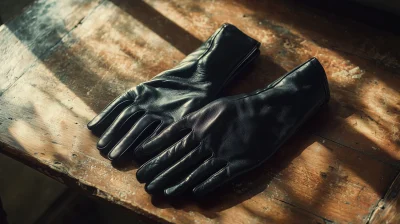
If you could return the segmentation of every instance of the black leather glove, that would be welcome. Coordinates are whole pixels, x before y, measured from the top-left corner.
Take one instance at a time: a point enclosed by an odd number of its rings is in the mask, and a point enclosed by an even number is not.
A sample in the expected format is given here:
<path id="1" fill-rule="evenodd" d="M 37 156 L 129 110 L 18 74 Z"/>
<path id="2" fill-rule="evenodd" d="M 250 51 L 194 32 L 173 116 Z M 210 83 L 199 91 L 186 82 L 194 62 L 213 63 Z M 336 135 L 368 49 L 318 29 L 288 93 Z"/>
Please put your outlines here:
<path id="1" fill-rule="evenodd" d="M 218 95 L 230 80 L 259 55 L 259 42 L 251 38 L 232 25 L 224 24 L 204 43 L 195 51 L 189 55 L 178 65 L 174 68 L 163 72 L 149 81 L 141 84 L 123 94 L 110 103 L 105 109 L 88 124 L 88 128 L 98 134 L 102 134 L 96 147 L 104 154 L 108 153 L 108 159 L 116 161 L 129 152 L 130 156 L 139 160 L 147 159 L 146 152 L 140 152 L 142 158 L 136 158 L 134 149 L 143 141 L 156 134 L 164 128 L 189 113 L 197 110 L 218 97 Z"/>
<path id="2" fill-rule="evenodd" d="M 252 93 L 219 99 L 176 122 L 142 146 L 143 151 L 154 153 L 156 156 L 141 166 L 137 172 L 137 180 L 147 183 L 145 187 L 148 192 L 152 194 L 163 193 L 168 196 L 179 195 L 190 189 L 195 196 L 202 196 L 234 177 L 258 166 L 273 155 L 282 144 L 313 114 L 324 104 L 329 100 L 330 95 L 326 75 L 321 65 L 317 59 L 313 58 L 277 80 L 265 88 Z"/>

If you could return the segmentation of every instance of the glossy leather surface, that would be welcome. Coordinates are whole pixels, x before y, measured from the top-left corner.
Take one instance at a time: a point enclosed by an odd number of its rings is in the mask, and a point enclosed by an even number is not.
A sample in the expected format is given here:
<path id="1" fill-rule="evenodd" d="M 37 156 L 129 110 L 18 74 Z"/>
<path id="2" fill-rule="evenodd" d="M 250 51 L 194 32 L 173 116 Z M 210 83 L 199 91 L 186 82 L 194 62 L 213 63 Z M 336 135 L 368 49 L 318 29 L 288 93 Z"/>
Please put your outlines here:
<path id="1" fill-rule="evenodd" d="M 152 153 L 155 157 L 141 166 L 137 173 L 138 181 L 146 183 L 145 189 L 152 194 L 164 193 L 169 196 L 178 195 L 190 191 L 196 196 L 201 196 L 213 190 L 225 182 L 240 174 L 257 167 L 275 153 L 280 146 L 313 114 L 324 104 L 328 102 L 330 95 L 326 75 L 323 68 L 317 59 L 313 58 L 277 80 L 265 88 L 252 93 L 219 99 L 173 124 L 142 146 L 144 152 Z"/>
<path id="2" fill-rule="evenodd" d="M 189 55 L 175 67 L 158 75 L 151 80 L 141 84 L 121 95 L 112 102 L 97 116 L 88 124 L 88 128 L 97 134 L 101 136 L 96 147 L 104 154 L 108 154 L 108 158 L 115 161 L 124 157 L 123 155 L 129 155 L 128 158 L 133 158 L 144 161 L 147 157 L 146 152 L 140 152 L 141 158 L 135 156 L 135 148 L 145 140 L 159 132 L 170 124 L 191 112 L 196 111 L 216 98 L 229 81 L 254 59 L 259 55 L 259 42 L 251 38 L 232 25 L 224 24 L 205 42 L 195 51 Z"/>

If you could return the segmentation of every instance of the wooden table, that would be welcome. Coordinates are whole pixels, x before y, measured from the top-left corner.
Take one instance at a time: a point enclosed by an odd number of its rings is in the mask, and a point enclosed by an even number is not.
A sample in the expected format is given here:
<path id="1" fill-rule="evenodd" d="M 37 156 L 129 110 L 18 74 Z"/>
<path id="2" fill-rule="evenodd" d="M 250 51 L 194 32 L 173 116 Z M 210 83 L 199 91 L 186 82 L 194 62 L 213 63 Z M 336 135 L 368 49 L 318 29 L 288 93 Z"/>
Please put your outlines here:
<path id="1" fill-rule="evenodd" d="M 196 1 L 182 0 L 166 1 L 150 0 L 146 1 L 68 0 L 39 0 L 25 10 L 23 14 L 0 27 L 0 146 L 2 152 L 70 186 L 78 187 L 93 195 L 127 207 L 135 212 L 163 222 L 190 223 L 363 223 L 400 222 L 399 178 L 400 140 L 400 36 L 344 18 L 339 18 L 291 1 Z M 158 73 L 175 65 L 225 22 L 231 23 L 262 43 L 260 57 L 253 67 L 232 84 L 226 94 L 248 92 L 264 86 L 312 56 L 317 57 L 326 69 L 332 94 L 331 103 L 308 123 L 270 160 L 262 166 L 221 189 L 202 202 L 183 200 L 170 201 L 160 198 L 152 198 L 135 179 L 136 166 L 117 171 L 95 148 L 97 139 L 85 126 L 112 99 L 127 89 L 151 78 Z"/>

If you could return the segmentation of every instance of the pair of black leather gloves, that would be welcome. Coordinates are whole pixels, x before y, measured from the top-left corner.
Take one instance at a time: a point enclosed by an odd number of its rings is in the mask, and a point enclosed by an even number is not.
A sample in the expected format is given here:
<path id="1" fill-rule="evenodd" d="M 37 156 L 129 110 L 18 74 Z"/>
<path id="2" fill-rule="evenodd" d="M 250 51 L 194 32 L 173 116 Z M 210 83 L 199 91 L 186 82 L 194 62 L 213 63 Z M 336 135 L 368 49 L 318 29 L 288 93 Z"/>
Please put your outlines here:
<path id="1" fill-rule="evenodd" d="M 101 136 L 97 146 L 100 151 L 116 164 L 127 159 L 132 159 L 142 164 L 137 173 L 138 182 L 145 183 L 145 190 L 151 194 L 164 194 L 168 196 L 177 196 L 188 192 L 196 196 L 202 196 L 238 175 L 253 169 L 265 161 L 314 113 L 329 100 L 329 90 L 326 75 L 323 68 L 317 59 L 313 58 L 283 76 L 264 88 L 248 94 L 219 98 L 222 89 L 244 68 L 258 56 L 260 43 L 248 36 L 232 25 L 224 24 L 205 42 L 196 50 L 185 58 L 179 65 L 156 76 L 151 80 L 141 84 L 123 94 L 110 103 L 105 109 L 88 124 L 88 128 Z"/>

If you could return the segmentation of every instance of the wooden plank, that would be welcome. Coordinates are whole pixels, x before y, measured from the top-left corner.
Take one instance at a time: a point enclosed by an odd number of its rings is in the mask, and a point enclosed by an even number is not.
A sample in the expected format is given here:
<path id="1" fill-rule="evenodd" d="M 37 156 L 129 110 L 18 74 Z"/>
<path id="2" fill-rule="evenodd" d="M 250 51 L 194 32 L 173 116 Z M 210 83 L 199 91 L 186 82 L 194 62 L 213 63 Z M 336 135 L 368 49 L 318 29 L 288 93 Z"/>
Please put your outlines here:
<path id="1" fill-rule="evenodd" d="M 0 143 L 7 153 L 68 184 L 80 186 L 95 195 L 125 206 L 135 211 L 163 221 L 182 223 L 192 222 L 213 223 L 220 222 L 283 223 L 366 222 L 371 212 L 397 173 L 398 153 L 396 143 L 397 134 L 392 125 L 398 123 L 396 100 L 399 77 L 392 74 L 397 62 L 372 64 L 363 55 L 353 56 L 350 60 L 339 52 L 344 49 L 355 53 L 364 41 L 371 41 L 378 51 L 386 44 L 362 35 L 373 32 L 365 27 L 357 28 L 357 24 L 343 25 L 339 23 L 327 26 L 326 19 L 309 11 L 305 13 L 297 12 L 293 5 L 269 1 L 262 2 L 152 1 L 143 3 L 119 1 L 112 2 L 104 1 L 49 51 L 34 61 L 14 85 L 5 92 L 0 100 Z M 112 99 L 130 87 L 149 79 L 157 73 L 173 66 L 201 41 L 204 41 L 222 22 L 231 22 L 263 43 L 262 54 L 251 73 L 246 74 L 226 93 L 247 92 L 263 86 L 309 57 L 317 56 L 326 67 L 332 91 L 332 103 L 293 139 L 268 163 L 219 191 L 211 198 L 216 200 L 199 203 L 186 201 L 172 203 L 165 200 L 152 198 L 144 192 L 143 187 L 135 179 L 135 166 L 122 171 L 115 170 L 95 149 L 96 139 L 85 127 L 86 123 Z M 343 26 L 350 26 L 349 32 L 353 39 L 343 38 L 338 30 Z M 383 97 L 391 109 L 391 113 L 385 112 L 386 107 L 379 103 L 379 97 Z M 340 46 L 339 50 L 324 44 L 323 38 Z M 379 87 L 378 91 L 370 91 L 370 81 L 374 86 L 377 78 Z M 174 31 L 185 38 L 175 42 Z M 389 33 L 385 40 L 397 46 Z M 374 125 L 368 116 L 380 123 Z M 337 73 L 344 70 L 351 74 Z M 186 38 L 189 43 L 181 44 Z M 150 16 L 144 17 L 142 11 Z M 397 57 L 389 55 L 388 59 Z"/>
<path id="2" fill-rule="evenodd" d="M 89 0 L 77 1 L 40 0 L 28 7 L 23 14 L 17 17 L 4 25 L 0 26 L 0 96 L 20 77 L 24 74 L 29 67 L 40 57 L 63 38 L 66 34 L 83 20 L 85 16 L 99 4 L 98 0 L 93 1 Z"/>
<path id="3" fill-rule="evenodd" d="M 378 204 L 376 209 L 371 218 L 371 219 L 369 223 L 373 224 L 378 223 L 376 224 L 383 223 L 389 223 L 391 224 L 400 223 L 400 173 L 399 173 L 387 192 L 385 196 L 382 201 Z"/>

